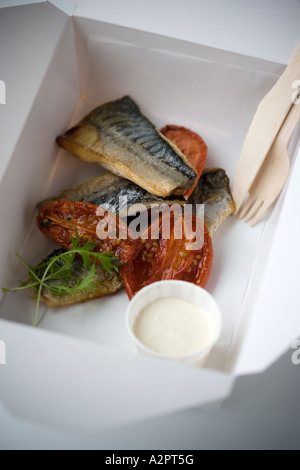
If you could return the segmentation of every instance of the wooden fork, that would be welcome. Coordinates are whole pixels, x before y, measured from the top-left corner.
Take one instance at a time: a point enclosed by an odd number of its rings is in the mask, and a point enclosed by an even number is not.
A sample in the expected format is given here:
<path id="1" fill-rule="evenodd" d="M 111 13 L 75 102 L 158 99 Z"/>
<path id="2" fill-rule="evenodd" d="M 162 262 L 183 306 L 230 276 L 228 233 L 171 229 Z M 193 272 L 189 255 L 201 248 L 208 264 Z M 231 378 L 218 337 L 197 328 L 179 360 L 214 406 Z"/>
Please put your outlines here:
<path id="1" fill-rule="evenodd" d="M 252 227 L 261 219 L 264 214 L 277 198 L 283 188 L 288 176 L 290 168 L 290 159 L 288 153 L 288 145 L 295 129 L 300 118 L 300 104 L 294 104 L 284 122 L 267 156 L 265 161 L 249 191 L 250 196 L 239 214 L 239 218 L 245 218 L 246 223 L 252 219 Z"/>
<path id="2" fill-rule="evenodd" d="M 248 132 L 242 150 L 232 191 L 237 213 L 241 209 L 246 198 L 275 140 L 275 139 L 292 107 L 294 101 L 291 96 L 295 87 L 299 83 L 300 63 L 300 44 L 284 72 L 275 85 L 263 99 L 259 105 Z"/>

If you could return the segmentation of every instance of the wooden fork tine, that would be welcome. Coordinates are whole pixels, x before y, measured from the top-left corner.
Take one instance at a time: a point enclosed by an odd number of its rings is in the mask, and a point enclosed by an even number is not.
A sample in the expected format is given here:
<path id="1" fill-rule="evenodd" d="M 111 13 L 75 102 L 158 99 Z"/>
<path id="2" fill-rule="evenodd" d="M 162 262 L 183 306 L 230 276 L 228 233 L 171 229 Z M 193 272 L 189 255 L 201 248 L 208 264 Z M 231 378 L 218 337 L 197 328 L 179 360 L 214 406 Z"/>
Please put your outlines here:
<path id="1" fill-rule="evenodd" d="M 283 172 L 283 176 L 281 185 L 277 188 L 277 194 L 274 198 L 274 195 L 271 195 L 270 199 L 265 201 L 253 219 L 251 225 L 252 227 L 257 224 L 265 213 L 272 205 L 274 201 L 275 201 L 282 190 L 285 184 L 289 174 L 289 166 L 288 164 L 286 168 Z"/>
<path id="2" fill-rule="evenodd" d="M 291 109 L 278 134 L 268 155 L 260 171 L 250 189 L 250 196 L 241 211 L 239 217 L 245 219 L 246 223 L 252 219 L 251 225 L 254 226 L 263 216 L 280 194 L 285 184 L 289 174 L 290 168 L 290 162 L 288 152 L 288 145 L 298 122 L 300 118 L 300 104 L 294 104 Z"/>
<path id="3" fill-rule="evenodd" d="M 257 199 L 246 216 L 244 220 L 246 221 L 244 222 L 249 222 L 255 215 L 258 210 L 263 203 L 263 201 L 258 199 Z"/>
<path id="4" fill-rule="evenodd" d="M 259 209 L 257 213 L 254 217 L 251 223 L 252 228 L 253 227 L 259 222 L 262 217 L 272 204 L 273 203 L 270 203 L 266 204 L 265 201 Z"/>
<path id="5" fill-rule="evenodd" d="M 241 219 L 245 217 L 245 216 L 251 208 L 253 204 L 255 201 L 256 197 L 254 192 L 252 192 L 252 194 L 251 192 L 247 201 L 246 201 L 239 214 L 239 218 Z"/>

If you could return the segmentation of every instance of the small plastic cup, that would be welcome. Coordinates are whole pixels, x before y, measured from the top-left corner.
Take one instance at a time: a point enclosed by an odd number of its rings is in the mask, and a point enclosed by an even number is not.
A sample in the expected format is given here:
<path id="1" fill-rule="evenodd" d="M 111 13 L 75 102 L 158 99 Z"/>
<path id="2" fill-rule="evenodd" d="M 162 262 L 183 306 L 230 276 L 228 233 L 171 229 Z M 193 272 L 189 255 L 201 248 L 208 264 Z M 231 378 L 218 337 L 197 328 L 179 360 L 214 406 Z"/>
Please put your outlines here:
<path id="1" fill-rule="evenodd" d="M 182 281 L 161 281 L 143 288 L 131 301 L 127 311 L 126 318 L 127 329 L 132 340 L 138 352 L 144 354 L 161 359 L 174 361 L 193 366 L 204 367 L 211 351 L 219 339 L 222 329 L 222 317 L 218 306 L 212 295 L 202 288 L 190 283 Z M 211 317 L 213 328 L 213 337 L 209 344 L 204 348 L 199 348 L 199 351 L 191 355 L 174 356 L 161 354 L 152 350 L 143 344 L 134 333 L 134 327 L 136 319 L 145 307 L 154 302 L 160 299 L 166 298 L 176 298 L 185 300 L 190 302 L 204 310 Z"/>

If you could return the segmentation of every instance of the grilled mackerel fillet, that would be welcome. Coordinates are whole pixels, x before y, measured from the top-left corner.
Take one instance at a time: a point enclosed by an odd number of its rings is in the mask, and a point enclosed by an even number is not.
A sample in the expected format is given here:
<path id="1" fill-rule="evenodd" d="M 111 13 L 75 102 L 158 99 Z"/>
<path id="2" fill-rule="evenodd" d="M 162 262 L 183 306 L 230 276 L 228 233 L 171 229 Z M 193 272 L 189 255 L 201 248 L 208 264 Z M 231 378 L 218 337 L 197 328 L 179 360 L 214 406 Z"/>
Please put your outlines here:
<path id="1" fill-rule="evenodd" d="M 76 126 L 57 138 L 58 145 L 68 150 L 83 160 L 89 162 L 97 162 L 115 174 L 133 182 L 150 193 L 159 197 L 167 197 L 171 194 L 182 195 L 191 188 L 197 176 L 196 171 L 188 161 L 184 154 L 175 145 L 159 132 L 151 122 L 141 113 L 139 108 L 129 96 L 125 96 L 124 98 L 104 104 L 93 111 L 88 115 Z"/>
<path id="2" fill-rule="evenodd" d="M 202 205 L 204 204 L 205 222 L 213 239 L 221 224 L 231 215 L 235 212 L 235 204 L 230 189 L 230 182 L 228 177 L 223 169 L 218 168 L 214 169 L 205 169 L 196 188 L 188 203 L 194 206 L 193 210 L 196 215 L 197 211 L 197 204 Z"/>
<path id="3" fill-rule="evenodd" d="M 148 209 L 155 204 L 172 204 L 176 203 L 182 205 L 186 203 L 185 198 L 172 197 L 165 199 L 160 198 L 149 193 L 130 181 L 115 175 L 110 172 L 104 172 L 104 173 L 85 182 L 79 185 L 63 191 L 59 196 L 41 202 L 38 206 L 39 211 L 47 204 L 55 200 L 62 199 L 66 199 L 70 201 L 85 202 L 100 206 L 109 211 L 122 217 L 130 215 L 136 211 L 140 211 Z"/>

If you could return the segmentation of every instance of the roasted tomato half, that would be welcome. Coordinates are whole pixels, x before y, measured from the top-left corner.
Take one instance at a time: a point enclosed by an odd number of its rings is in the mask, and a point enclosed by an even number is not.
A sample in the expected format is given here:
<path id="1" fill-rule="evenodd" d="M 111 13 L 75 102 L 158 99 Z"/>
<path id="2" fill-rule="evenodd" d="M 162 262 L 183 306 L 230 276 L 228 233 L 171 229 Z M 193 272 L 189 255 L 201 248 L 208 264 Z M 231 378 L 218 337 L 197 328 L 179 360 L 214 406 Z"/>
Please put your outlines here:
<path id="1" fill-rule="evenodd" d="M 186 128 L 174 125 L 168 125 L 161 130 L 161 133 L 171 141 L 181 150 L 197 172 L 198 176 L 192 188 L 188 190 L 184 196 L 187 200 L 190 197 L 194 190 L 197 185 L 203 171 L 207 158 L 207 146 L 201 137 L 197 134 Z"/>
<path id="2" fill-rule="evenodd" d="M 126 223 L 122 221 L 116 216 L 90 203 L 78 202 L 73 202 L 64 199 L 52 202 L 42 209 L 37 219 L 37 224 L 40 230 L 48 237 L 56 241 L 62 247 L 68 250 L 72 247 L 72 239 L 76 239 L 76 231 L 81 239 L 85 242 L 92 241 L 96 246 L 97 252 L 114 252 L 116 257 L 120 259 L 121 263 L 125 263 L 129 261 L 134 254 L 137 241 L 132 238 Z"/>
<path id="3" fill-rule="evenodd" d="M 202 220 L 189 214 L 185 214 L 185 218 L 181 212 L 178 214 L 161 214 L 158 218 L 141 237 L 140 244 L 134 257 L 126 264 L 122 268 L 123 281 L 129 298 L 132 299 L 137 292 L 142 288 L 155 282 L 163 280 L 181 280 L 193 283 L 202 287 L 206 286 L 210 275 L 213 259 L 213 251 L 212 240 L 208 230 Z M 170 222 L 170 234 L 165 228 Z"/>

